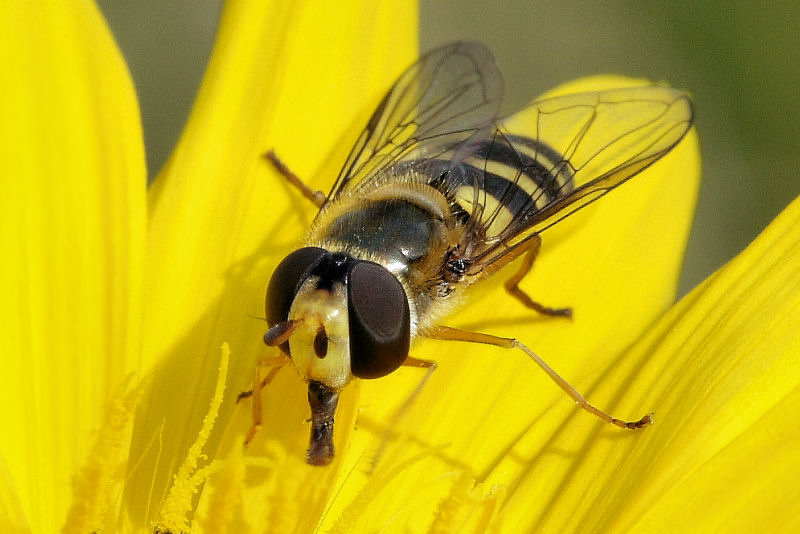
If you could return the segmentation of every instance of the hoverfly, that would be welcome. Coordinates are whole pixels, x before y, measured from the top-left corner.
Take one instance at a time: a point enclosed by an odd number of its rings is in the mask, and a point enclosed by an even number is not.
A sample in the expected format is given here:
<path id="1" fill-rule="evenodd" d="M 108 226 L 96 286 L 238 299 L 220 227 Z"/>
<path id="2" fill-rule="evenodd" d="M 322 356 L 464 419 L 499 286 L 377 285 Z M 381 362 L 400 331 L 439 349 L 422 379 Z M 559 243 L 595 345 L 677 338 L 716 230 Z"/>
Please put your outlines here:
<path id="1" fill-rule="evenodd" d="M 652 422 L 650 414 L 635 422 L 620 421 L 594 407 L 533 352 L 517 340 L 438 326 L 438 321 L 466 289 L 521 256 L 525 257 L 518 271 L 506 282 L 506 289 L 526 306 L 548 315 L 570 315 L 570 309 L 550 309 L 535 302 L 518 287 L 540 249 L 542 231 L 614 189 L 669 152 L 685 135 L 692 125 L 692 104 L 685 93 L 656 84 L 541 99 L 514 116 L 515 130 L 507 129 L 498 118 L 503 89 L 502 77 L 490 52 L 479 43 L 459 42 L 430 51 L 401 75 L 374 111 L 327 196 L 306 187 L 273 157 L 273 162 L 319 209 L 302 248 L 291 252 L 274 270 L 266 291 L 267 345 L 280 347 L 283 356 L 263 359 L 260 366 L 275 366 L 265 379 L 257 374 L 254 386 L 253 425 L 246 441 L 252 438 L 261 421 L 259 391 L 289 357 L 307 384 L 312 424 L 307 463 L 326 466 L 334 457 L 333 426 L 339 392 L 354 378 L 371 379 L 382 377 L 405 365 L 434 369 L 435 363 L 409 357 L 410 342 L 418 336 L 484 343 L 522 350 L 547 372 L 580 406 L 616 426 L 638 429 Z"/>

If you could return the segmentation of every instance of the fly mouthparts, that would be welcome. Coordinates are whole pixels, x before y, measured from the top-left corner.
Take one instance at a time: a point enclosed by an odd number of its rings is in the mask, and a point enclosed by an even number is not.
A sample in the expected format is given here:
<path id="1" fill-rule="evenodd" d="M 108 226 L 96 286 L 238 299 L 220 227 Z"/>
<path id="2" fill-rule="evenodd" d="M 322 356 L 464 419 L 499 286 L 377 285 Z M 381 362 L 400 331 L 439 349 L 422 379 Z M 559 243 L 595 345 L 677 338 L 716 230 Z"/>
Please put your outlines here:
<path id="1" fill-rule="evenodd" d="M 334 457 L 333 432 L 334 428 L 334 418 L 339 396 L 337 391 L 319 382 L 311 381 L 308 387 L 308 397 L 312 418 L 312 425 L 309 445 L 306 458 L 308 464 L 322 466 L 328 465 Z"/>

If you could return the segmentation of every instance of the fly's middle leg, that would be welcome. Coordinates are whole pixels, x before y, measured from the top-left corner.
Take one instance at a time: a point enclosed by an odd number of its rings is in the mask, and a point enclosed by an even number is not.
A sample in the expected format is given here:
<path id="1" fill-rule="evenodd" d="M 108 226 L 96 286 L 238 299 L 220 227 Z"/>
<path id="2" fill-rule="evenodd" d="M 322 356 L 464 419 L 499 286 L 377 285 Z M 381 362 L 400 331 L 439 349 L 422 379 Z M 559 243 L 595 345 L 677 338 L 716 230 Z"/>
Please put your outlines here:
<path id="1" fill-rule="evenodd" d="M 518 286 L 521 280 L 529 273 L 540 250 L 541 246 L 541 238 L 538 234 L 534 234 L 525 246 L 526 251 L 521 264 L 517 272 L 505 281 L 504 286 L 506 291 L 527 307 L 532 309 L 543 315 L 554 316 L 572 318 L 572 308 L 553 308 L 545 306 L 540 303 L 535 301 Z"/>

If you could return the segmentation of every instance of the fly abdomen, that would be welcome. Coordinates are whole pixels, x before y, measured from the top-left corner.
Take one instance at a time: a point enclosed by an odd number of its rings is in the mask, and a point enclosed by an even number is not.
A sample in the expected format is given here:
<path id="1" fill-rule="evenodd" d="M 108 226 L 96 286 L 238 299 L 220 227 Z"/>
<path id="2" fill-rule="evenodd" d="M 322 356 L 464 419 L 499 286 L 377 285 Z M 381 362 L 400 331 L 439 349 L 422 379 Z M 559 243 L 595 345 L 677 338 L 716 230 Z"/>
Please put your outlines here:
<path id="1" fill-rule="evenodd" d="M 512 229 L 517 225 L 522 226 L 538 212 L 558 198 L 566 195 L 574 190 L 573 172 L 565 158 L 548 145 L 527 137 L 506 135 L 498 131 L 492 137 L 482 140 L 468 158 L 458 161 L 438 159 L 427 164 L 437 167 L 430 172 L 440 171 L 433 176 L 446 176 L 446 180 L 440 180 L 441 184 L 448 189 L 447 193 L 454 203 L 453 212 L 463 211 L 468 215 L 470 224 L 480 228 L 480 233 L 485 236 L 496 236 L 505 233 L 515 233 Z"/>

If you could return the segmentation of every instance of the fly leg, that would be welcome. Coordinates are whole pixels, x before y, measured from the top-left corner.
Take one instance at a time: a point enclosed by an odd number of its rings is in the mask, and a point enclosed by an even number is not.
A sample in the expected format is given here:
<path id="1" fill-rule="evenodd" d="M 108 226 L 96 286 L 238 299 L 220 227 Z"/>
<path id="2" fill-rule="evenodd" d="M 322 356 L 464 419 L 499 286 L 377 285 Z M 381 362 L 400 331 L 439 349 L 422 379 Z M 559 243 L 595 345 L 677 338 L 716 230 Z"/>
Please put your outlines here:
<path id="1" fill-rule="evenodd" d="M 413 358 L 408 356 L 401 366 L 412 367 L 426 370 L 425 374 L 408 397 L 393 413 L 386 422 L 385 428 L 388 429 L 381 441 L 370 463 L 371 466 L 369 472 L 372 472 L 377 466 L 390 438 L 390 434 L 398 425 L 402 418 L 408 411 L 417 397 L 421 392 L 437 367 L 436 361 Z"/>
<path id="2" fill-rule="evenodd" d="M 321 208 L 326 199 L 326 195 L 320 191 L 311 189 L 294 173 L 289 169 L 287 165 L 280 160 L 272 149 L 262 155 L 290 184 L 296 188 L 309 200 L 314 203 L 317 208 Z"/>
<path id="3" fill-rule="evenodd" d="M 653 423 L 653 412 L 649 413 L 636 421 L 627 421 L 619 419 L 597 408 L 588 402 L 578 391 L 546 364 L 543 359 L 518 340 L 513 338 L 506 338 L 482 333 L 467 331 L 438 325 L 432 332 L 428 332 L 425 336 L 434 339 L 486 344 L 504 348 L 520 350 L 530 357 L 567 395 L 575 401 L 578 406 L 606 422 L 622 428 L 633 429 L 640 429 Z"/>
<path id="4" fill-rule="evenodd" d="M 521 280 L 529 273 L 540 250 L 541 246 L 541 237 L 537 234 L 533 234 L 530 239 L 523 247 L 527 250 L 520 266 L 516 273 L 506 280 L 504 284 L 505 290 L 527 307 L 533 309 L 539 313 L 544 315 L 564 317 L 572 317 L 572 308 L 553 308 L 545 306 L 535 301 L 518 286 Z M 520 255 L 524 250 L 519 252 Z"/>
<path id="5" fill-rule="evenodd" d="M 261 390 L 265 387 L 272 381 L 279 371 L 289 360 L 285 355 L 275 357 L 265 358 L 258 361 L 255 368 L 255 374 L 253 388 L 252 390 L 240 393 L 237 399 L 236 403 L 245 398 L 252 397 L 252 424 L 245 438 L 244 445 L 247 446 L 261 428 L 263 410 L 261 396 Z M 259 376 L 261 368 L 269 368 L 269 371 L 263 379 Z"/>
<path id="6" fill-rule="evenodd" d="M 237 403 L 244 398 L 253 397 L 252 412 L 252 425 L 245 439 L 245 447 L 253 439 L 259 430 L 262 422 L 262 413 L 261 390 L 270 383 L 282 366 L 288 363 L 290 359 L 287 355 L 281 354 L 280 356 L 265 358 L 259 360 L 256 365 L 253 390 L 238 394 Z M 278 323 L 271 327 L 264 336 L 264 341 L 267 346 L 276 347 L 287 341 L 302 320 L 291 320 Z M 270 367 L 270 371 L 262 380 L 260 377 L 260 368 Z"/>
<path id="7" fill-rule="evenodd" d="M 412 367 L 426 370 L 426 373 L 406 400 L 398 409 L 390 421 L 392 423 L 396 422 L 402 415 L 413 403 L 416 398 L 423 389 L 429 379 L 437 368 L 437 363 L 434 361 L 415 358 L 408 356 L 401 366 Z"/>

